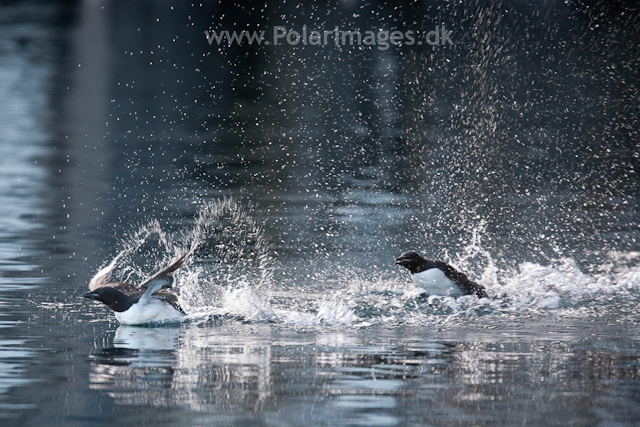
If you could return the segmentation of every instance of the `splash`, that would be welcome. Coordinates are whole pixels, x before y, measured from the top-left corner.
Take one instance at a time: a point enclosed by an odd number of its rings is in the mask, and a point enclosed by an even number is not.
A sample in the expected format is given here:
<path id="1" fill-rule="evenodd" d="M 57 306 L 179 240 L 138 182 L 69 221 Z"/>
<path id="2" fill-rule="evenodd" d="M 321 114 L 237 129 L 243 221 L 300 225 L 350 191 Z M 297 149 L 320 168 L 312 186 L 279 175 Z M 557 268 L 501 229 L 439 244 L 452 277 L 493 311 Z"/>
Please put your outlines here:
<path id="1" fill-rule="evenodd" d="M 253 318 L 255 312 L 249 313 L 247 307 L 256 304 L 264 306 L 267 313 L 275 263 L 275 259 L 270 250 L 270 244 L 264 228 L 265 222 L 256 206 L 250 203 L 242 204 L 231 197 L 208 202 L 197 214 L 194 227 L 185 235 L 186 239 L 197 244 L 191 266 L 178 283 L 181 303 L 191 312 L 223 307 L 229 314 Z M 244 307 L 238 300 L 242 295 L 247 299 Z M 265 302 L 256 303 L 258 299 Z"/>
<path id="2" fill-rule="evenodd" d="M 224 292 L 223 299 L 224 314 L 230 316 L 234 316 L 244 321 L 255 322 L 274 322 L 280 320 L 272 308 L 268 296 L 261 295 L 247 283 L 238 286 L 229 288 Z"/>
<path id="3" fill-rule="evenodd" d="M 187 252 L 191 253 L 184 265 L 175 274 L 174 290 L 178 294 L 180 303 L 191 319 L 198 319 L 204 316 L 223 313 L 252 320 L 262 321 L 269 318 L 269 297 L 274 268 L 274 259 L 269 250 L 269 244 L 258 209 L 250 203 L 243 204 L 232 198 L 225 198 L 205 203 L 197 214 L 193 224 L 172 232 L 165 231 L 156 219 L 140 225 L 134 231 L 127 233 L 119 243 L 121 250 L 96 276 L 95 280 L 112 275 L 113 280 L 136 284 L 165 266 L 172 260 Z M 250 306 L 262 307 L 262 311 L 249 309 Z"/>
<path id="4" fill-rule="evenodd" d="M 593 319 L 608 317 L 623 321 L 637 322 L 633 314 L 640 309 L 640 252 L 610 252 L 594 271 L 584 271 L 573 258 L 560 258 L 543 263 L 523 262 L 513 269 L 497 268 L 502 264 L 482 245 L 483 225 L 474 229 L 470 242 L 454 259 L 445 253 L 445 260 L 486 287 L 491 298 L 478 299 L 475 295 L 456 298 L 423 295 L 406 276 L 384 269 L 372 272 L 354 268 L 338 268 L 339 260 L 327 267 L 313 266 L 309 271 L 311 282 L 304 287 L 295 281 L 301 278 L 293 275 L 279 281 L 274 288 L 274 276 L 277 266 L 260 211 L 253 205 L 226 198 L 205 203 L 191 225 L 172 233 L 167 232 L 154 220 L 142 225 L 123 239 L 120 252 L 99 274 L 113 274 L 117 280 L 138 283 L 179 255 L 191 250 L 189 260 L 176 274 L 175 290 L 182 306 L 189 315 L 188 320 L 194 322 L 209 321 L 212 317 L 244 322 L 275 323 L 300 327 L 365 327 L 378 324 L 391 325 L 429 325 L 433 327 L 447 327 L 465 324 L 481 318 L 480 323 L 495 324 L 489 317 L 497 321 L 512 322 L 551 316 Z"/>
<path id="5" fill-rule="evenodd" d="M 635 314 L 640 308 L 640 253 L 608 253 L 608 262 L 604 262 L 596 272 L 586 272 L 572 258 L 559 258 L 544 264 L 524 262 L 510 271 L 495 267 L 498 263 L 482 245 L 478 237 L 451 263 L 485 286 L 490 294 L 489 298 L 478 299 L 475 295 L 456 298 L 424 295 L 405 277 L 382 272 L 368 279 L 365 271 L 358 271 L 350 278 L 344 277 L 333 282 L 325 282 L 323 290 L 290 304 L 274 304 L 273 308 L 283 322 L 306 326 L 337 326 L 366 327 L 374 325 L 415 325 L 443 328 L 459 327 L 469 325 L 492 327 L 502 323 L 511 325 L 536 319 L 554 319 L 569 318 L 595 322 L 599 319 L 614 319 L 618 322 L 638 323 Z M 308 307 L 314 303 L 319 306 L 316 312 L 294 309 Z M 481 266 L 474 269 L 469 266 Z"/>

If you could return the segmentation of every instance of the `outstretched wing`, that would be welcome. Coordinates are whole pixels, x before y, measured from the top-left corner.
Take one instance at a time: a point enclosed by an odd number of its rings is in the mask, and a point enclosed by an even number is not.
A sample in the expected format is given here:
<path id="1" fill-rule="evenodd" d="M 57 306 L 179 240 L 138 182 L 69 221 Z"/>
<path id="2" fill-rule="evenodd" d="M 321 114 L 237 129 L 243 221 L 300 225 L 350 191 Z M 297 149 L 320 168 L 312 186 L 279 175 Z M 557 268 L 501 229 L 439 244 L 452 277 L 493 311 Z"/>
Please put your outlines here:
<path id="1" fill-rule="evenodd" d="M 183 255 L 171 264 L 158 272 L 143 282 L 140 286 L 140 290 L 144 291 L 144 292 L 141 298 L 148 298 L 158 290 L 171 287 L 173 282 L 172 273 L 182 266 L 185 260 L 191 252 L 191 250 Z"/>
<path id="2" fill-rule="evenodd" d="M 111 286 L 115 284 L 112 281 L 112 272 L 117 262 L 123 253 L 121 252 L 106 266 L 97 272 L 91 280 L 89 284 L 89 290 L 92 291 L 100 287 L 107 286 Z"/>

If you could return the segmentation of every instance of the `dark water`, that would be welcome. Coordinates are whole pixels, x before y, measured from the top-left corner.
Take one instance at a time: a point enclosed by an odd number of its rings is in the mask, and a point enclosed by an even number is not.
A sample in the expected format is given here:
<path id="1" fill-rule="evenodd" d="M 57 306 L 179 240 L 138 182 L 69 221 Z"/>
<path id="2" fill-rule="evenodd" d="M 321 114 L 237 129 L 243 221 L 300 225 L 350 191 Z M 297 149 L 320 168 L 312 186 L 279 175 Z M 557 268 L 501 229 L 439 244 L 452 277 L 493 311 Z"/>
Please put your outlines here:
<path id="1" fill-rule="evenodd" d="M 318 5 L 142 2 L 27 2 L 0 4 L 0 417 L 2 425 L 476 425 L 635 425 L 640 419 L 640 324 L 640 213 L 640 138 L 638 134 L 640 49 L 640 14 L 634 2 L 490 2 L 391 4 L 349 1 Z M 140 280 L 196 236 L 206 241 L 177 278 L 176 292 L 191 315 L 184 325 L 161 327 L 121 327 L 106 309 L 79 299 L 93 273 L 122 250 L 128 251 L 119 273 Z M 428 31 L 438 24 L 451 29 L 454 47 L 394 46 L 388 49 L 297 46 L 208 46 L 204 30 L 270 28 L 274 26 Z M 492 299 L 418 297 L 406 273 L 393 266 L 393 258 L 408 248 L 451 262 L 485 285 Z"/>

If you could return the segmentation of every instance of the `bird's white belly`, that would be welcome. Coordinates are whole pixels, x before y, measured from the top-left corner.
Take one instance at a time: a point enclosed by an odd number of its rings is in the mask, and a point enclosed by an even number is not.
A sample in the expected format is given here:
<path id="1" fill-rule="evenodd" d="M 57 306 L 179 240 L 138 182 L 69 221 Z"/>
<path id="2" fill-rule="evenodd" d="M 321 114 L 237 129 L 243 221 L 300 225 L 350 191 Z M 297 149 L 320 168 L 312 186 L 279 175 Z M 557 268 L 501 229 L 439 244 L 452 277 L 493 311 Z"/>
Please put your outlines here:
<path id="1" fill-rule="evenodd" d="M 149 299 L 145 304 L 135 304 L 127 310 L 123 312 L 115 312 L 116 319 L 123 325 L 137 325 L 156 322 L 160 322 L 177 321 L 183 318 L 183 314 L 173 308 L 171 305 L 159 300 Z"/>
<path id="2" fill-rule="evenodd" d="M 450 296 L 454 297 L 462 295 L 461 294 L 460 288 L 443 273 L 440 269 L 434 268 L 425 271 L 413 274 L 412 278 L 415 285 L 424 288 L 425 292 L 430 295 L 443 296 Z"/>

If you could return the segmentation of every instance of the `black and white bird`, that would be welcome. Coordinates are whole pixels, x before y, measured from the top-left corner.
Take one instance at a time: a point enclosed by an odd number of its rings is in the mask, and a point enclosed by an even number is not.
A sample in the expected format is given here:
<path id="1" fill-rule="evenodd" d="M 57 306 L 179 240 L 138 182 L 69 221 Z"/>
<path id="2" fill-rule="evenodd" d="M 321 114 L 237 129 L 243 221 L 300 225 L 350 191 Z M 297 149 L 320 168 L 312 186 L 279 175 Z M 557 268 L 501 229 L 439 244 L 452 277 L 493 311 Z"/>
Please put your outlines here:
<path id="1" fill-rule="evenodd" d="M 110 264 L 99 271 L 89 283 L 89 292 L 82 294 L 83 297 L 93 299 L 107 305 L 115 314 L 116 319 L 123 325 L 137 325 L 160 322 L 173 322 L 181 320 L 186 314 L 179 305 L 177 296 L 169 291 L 173 283 L 173 274 L 184 262 L 190 252 L 188 252 L 146 280 L 138 287 L 128 283 L 116 282 L 111 282 L 111 273 L 118 258 L 117 256 Z"/>
<path id="2" fill-rule="evenodd" d="M 401 254 L 395 261 L 396 264 L 406 267 L 410 271 L 413 282 L 418 286 L 424 289 L 426 294 L 440 296 L 450 296 L 455 297 L 465 295 L 477 295 L 479 298 L 488 297 L 484 286 L 476 283 L 467 278 L 467 276 L 446 263 L 439 261 L 434 261 L 425 259 L 414 251 L 408 251 Z"/>

